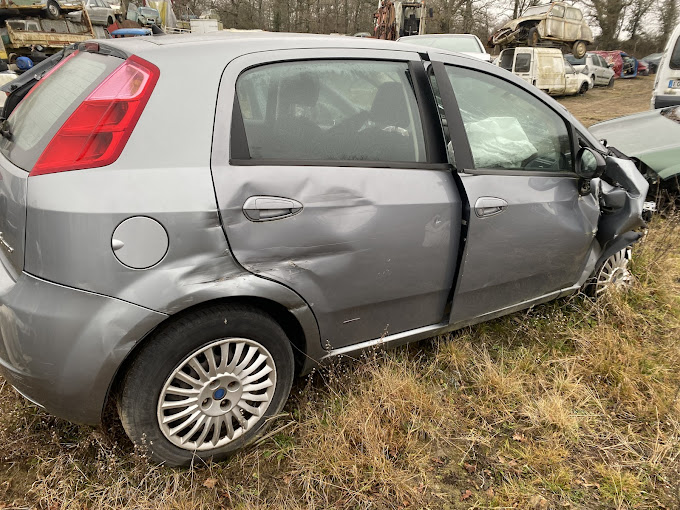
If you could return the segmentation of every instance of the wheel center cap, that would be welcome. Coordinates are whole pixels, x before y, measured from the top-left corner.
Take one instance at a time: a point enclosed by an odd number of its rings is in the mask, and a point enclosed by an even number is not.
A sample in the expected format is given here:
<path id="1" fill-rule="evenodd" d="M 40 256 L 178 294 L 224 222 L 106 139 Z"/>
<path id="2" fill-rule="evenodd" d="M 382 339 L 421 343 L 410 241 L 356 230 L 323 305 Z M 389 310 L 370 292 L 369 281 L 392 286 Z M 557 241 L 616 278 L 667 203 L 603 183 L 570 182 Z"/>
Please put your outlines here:
<path id="1" fill-rule="evenodd" d="M 219 400 L 223 399 L 226 394 L 226 390 L 223 388 L 219 388 L 213 393 L 213 397 L 215 400 Z"/>

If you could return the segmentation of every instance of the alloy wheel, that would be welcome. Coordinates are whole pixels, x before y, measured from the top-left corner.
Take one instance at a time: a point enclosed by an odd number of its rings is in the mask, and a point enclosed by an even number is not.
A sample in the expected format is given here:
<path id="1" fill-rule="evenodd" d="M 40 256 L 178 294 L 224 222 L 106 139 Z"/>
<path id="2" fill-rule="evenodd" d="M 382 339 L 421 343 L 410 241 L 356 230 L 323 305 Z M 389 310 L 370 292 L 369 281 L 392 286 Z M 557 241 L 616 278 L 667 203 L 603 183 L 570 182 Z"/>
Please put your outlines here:
<path id="1" fill-rule="evenodd" d="M 265 413 L 273 398 L 276 386 L 276 369 L 273 358 L 266 348 L 253 340 L 242 338 L 227 338 L 215 341 L 188 355 L 170 375 L 163 386 L 158 400 L 157 417 L 160 430 L 169 441 L 182 449 L 203 451 L 219 448 L 240 437 L 257 423 Z"/>
<path id="2" fill-rule="evenodd" d="M 633 277 L 628 267 L 630 259 L 630 249 L 627 248 L 614 254 L 607 259 L 598 273 L 595 285 L 596 296 L 610 289 L 620 290 L 628 288 L 632 285 Z"/>

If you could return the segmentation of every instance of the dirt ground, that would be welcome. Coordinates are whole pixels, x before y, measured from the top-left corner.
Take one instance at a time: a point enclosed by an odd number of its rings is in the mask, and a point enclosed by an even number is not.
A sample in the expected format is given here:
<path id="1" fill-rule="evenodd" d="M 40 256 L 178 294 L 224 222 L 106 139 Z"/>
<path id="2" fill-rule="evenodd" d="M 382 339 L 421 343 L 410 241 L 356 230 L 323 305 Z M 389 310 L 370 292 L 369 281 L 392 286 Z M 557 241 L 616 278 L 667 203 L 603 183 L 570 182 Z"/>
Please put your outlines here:
<path id="1" fill-rule="evenodd" d="M 572 96 L 557 99 L 587 127 L 602 121 L 643 111 L 650 109 L 650 103 L 654 80 L 654 76 L 631 79 L 616 79 L 614 88 L 598 87 L 589 91 L 582 96 Z"/>

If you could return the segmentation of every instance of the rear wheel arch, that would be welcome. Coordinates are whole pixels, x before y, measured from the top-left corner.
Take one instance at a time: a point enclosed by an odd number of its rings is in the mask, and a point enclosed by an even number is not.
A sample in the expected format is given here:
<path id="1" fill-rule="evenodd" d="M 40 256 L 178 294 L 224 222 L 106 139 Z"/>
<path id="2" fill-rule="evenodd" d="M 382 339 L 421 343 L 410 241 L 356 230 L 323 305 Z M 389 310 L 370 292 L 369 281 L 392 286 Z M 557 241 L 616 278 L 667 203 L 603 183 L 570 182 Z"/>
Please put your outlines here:
<path id="1" fill-rule="evenodd" d="M 107 422 L 116 415 L 115 409 L 117 397 L 122 388 L 122 383 L 132 363 L 143 347 L 149 343 L 154 337 L 181 319 L 217 305 L 236 305 L 248 307 L 271 318 L 281 327 L 291 343 L 295 365 L 295 376 L 300 374 L 308 358 L 309 348 L 308 342 L 314 340 L 308 338 L 301 323 L 289 309 L 279 303 L 266 298 L 251 296 L 233 296 L 209 300 L 184 309 L 170 316 L 150 331 L 136 343 L 119 366 L 110 383 L 102 411 L 102 421 Z"/>

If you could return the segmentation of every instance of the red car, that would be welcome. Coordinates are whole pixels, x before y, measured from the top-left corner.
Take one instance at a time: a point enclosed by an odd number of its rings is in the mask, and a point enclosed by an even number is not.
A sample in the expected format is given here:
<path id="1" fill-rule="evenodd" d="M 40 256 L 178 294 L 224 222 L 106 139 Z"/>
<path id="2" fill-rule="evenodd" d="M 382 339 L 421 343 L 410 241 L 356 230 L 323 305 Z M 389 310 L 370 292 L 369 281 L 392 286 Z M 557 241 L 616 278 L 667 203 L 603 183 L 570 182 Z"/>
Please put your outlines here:
<path id="1" fill-rule="evenodd" d="M 647 75 L 648 73 L 648 69 L 646 65 L 624 52 L 619 50 L 613 51 L 595 51 L 591 52 L 601 56 L 611 65 L 615 73 L 615 78 L 635 78 L 638 74 Z"/>

